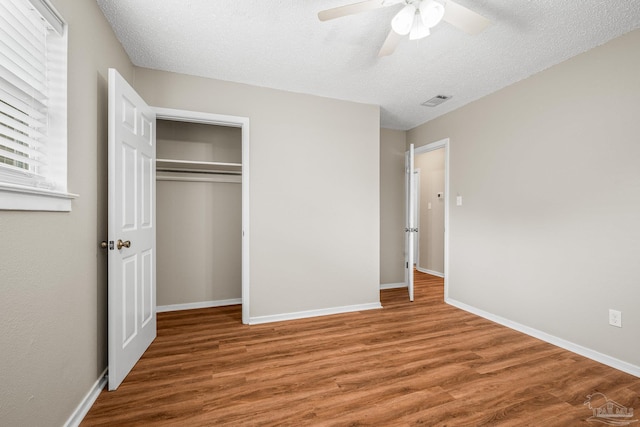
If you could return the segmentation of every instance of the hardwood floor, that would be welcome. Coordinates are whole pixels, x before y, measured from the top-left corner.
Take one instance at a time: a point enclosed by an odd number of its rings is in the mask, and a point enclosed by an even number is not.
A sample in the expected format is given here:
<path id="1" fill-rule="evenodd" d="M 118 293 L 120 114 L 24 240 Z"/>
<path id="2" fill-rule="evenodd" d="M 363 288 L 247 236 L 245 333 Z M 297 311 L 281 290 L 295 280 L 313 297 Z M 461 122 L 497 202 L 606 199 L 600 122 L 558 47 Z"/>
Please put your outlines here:
<path id="1" fill-rule="evenodd" d="M 241 325 L 241 306 L 225 307 L 158 314 L 158 337 L 116 392 L 103 391 L 81 426 L 483 426 L 591 426 L 586 420 L 594 413 L 582 404 L 590 393 L 601 392 L 621 405 L 640 411 L 640 379 L 449 306 L 443 302 L 443 280 L 416 272 L 416 297 L 413 303 L 408 302 L 406 289 L 384 290 L 381 294 L 384 309 L 252 326 Z"/>

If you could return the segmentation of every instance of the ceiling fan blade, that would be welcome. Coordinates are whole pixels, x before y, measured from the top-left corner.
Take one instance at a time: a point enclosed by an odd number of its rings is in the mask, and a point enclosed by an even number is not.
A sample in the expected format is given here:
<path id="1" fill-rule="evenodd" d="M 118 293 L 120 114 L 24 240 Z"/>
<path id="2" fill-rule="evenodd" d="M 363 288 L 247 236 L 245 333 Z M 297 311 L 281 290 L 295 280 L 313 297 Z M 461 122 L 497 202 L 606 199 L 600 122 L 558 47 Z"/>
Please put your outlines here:
<path id="1" fill-rule="evenodd" d="M 471 35 L 475 35 L 481 32 L 491 24 L 491 21 L 479 14 L 450 0 L 446 0 L 445 3 L 445 12 L 443 20 Z"/>
<path id="2" fill-rule="evenodd" d="M 318 17 L 321 21 L 325 21 L 366 11 L 384 7 L 388 5 L 381 0 L 368 0 L 360 2 L 325 10 L 319 12 Z"/>
<path id="3" fill-rule="evenodd" d="M 381 57 L 391 55 L 395 50 L 401 40 L 402 40 L 403 36 L 397 33 L 392 29 L 391 29 L 385 41 L 378 54 L 378 57 Z"/>

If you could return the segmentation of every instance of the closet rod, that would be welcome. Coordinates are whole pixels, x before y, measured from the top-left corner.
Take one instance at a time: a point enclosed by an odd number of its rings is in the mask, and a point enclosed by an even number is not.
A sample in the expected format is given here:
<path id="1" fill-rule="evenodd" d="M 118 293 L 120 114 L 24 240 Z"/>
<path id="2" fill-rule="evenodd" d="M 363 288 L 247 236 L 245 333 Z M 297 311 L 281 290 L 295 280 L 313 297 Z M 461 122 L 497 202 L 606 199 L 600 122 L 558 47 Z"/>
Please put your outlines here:
<path id="1" fill-rule="evenodd" d="M 194 175 L 188 176 L 164 175 L 160 174 L 161 175 L 156 175 L 156 181 L 166 181 L 189 182 L 207 182 L 230 183 L 241 183 L 242 181 L 241 176 L 235 175 L 227 175 L 205 174 L 201 176 Z"/>

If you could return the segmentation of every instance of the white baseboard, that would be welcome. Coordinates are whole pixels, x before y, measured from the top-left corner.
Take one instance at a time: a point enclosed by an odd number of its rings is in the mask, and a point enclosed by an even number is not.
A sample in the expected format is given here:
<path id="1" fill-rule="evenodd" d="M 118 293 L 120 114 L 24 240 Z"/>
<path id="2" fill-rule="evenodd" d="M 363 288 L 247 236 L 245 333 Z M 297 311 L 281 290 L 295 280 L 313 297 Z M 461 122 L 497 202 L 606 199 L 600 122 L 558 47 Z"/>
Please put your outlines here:
<path id="1" fill-rule="evenodd" d="M 445 298 L 446 303 L 494 322 L 536 338 L 598 362 L 635 376 L 640 378 L 640 367 L 593 350 L 541 331 L 521 324 L 485 311 L 466 304 L 450 298 Z"/>
<path id="2" fill-rule="evenodd" d="M 401 283 L 395 283 L 381 284 L 380 287 L 381 290 L 391 289 L 402 288 L 407 288 L 407 284 L 403 282 L 399 282 Z"/>
<path id="3" fill-rule="evenodd" d="M 382 308 L 382 306 L 379 302 L 377 303 L 361 304 L 357 305 L 345 306 L 305 311 L 264 316 L 250 317 L 249 324 L 251 325 L 275 322 L 307 318 L 321 316 L 344 313 L 361 311 Z"/>
<path id="4" fill-rule="evenodd" d="M 69 418 L 63 425 L 65 427 L 78 427 L 106 385 L 108 380 L 107 374 L 108 368 L 103 371 L 103 372 L 99 378 L 94 384 L 78 406 Z"/>
<path id="5" fill-rule="evenodd" d="M 156 313 L 164 312 L 186 310 L 195 309 L 216 307 L 242 304 L 242 298 L 237 298 L 235 299 L 219 300 L 180 304 L 176 304 L 160 306 L 156 307 Z"/>
<path id="6" fill-rule="evenodd" d="M 427 269 L 419 268 L 421 267 L 416 267 L 416 270 L 423 273 L 428 274 L 439 277 L 444 278 L 444 273 L 439 272 Z"/>

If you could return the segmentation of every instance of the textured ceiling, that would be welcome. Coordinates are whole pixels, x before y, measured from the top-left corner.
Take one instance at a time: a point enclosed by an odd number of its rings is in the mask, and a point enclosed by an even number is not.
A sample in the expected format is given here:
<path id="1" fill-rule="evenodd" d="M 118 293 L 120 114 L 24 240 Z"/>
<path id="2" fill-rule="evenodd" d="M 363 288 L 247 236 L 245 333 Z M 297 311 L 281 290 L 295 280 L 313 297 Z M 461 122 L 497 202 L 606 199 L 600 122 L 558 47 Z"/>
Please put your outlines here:
<path id="1" fill-rule="evenodd" d="M 490 19 L 494 23 L 480 35 L 470 36 L 444 22 L 433 29 L 430 37 L 417 41 L 403 40 L 393 55 L 378 59 L 377 53 L 389 30 L 391 17 L 403 6 L 398 5 L 324 22 L 318 20 L 317 13 L 321 10 L 353 3 L 345 0 L 97 0 L 133 63 L 138 66 L 366 103 L 381 105 L 381 127 L 407 130 L 632 30 L 640 27 L 640 0 L 460 0 L 456 1 Z M 421 103 L 439 94 L 454 96 L 451 100 L 435 108 L 423 107 Z"/>

